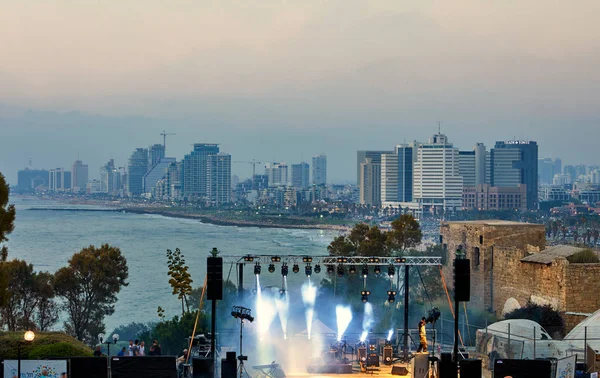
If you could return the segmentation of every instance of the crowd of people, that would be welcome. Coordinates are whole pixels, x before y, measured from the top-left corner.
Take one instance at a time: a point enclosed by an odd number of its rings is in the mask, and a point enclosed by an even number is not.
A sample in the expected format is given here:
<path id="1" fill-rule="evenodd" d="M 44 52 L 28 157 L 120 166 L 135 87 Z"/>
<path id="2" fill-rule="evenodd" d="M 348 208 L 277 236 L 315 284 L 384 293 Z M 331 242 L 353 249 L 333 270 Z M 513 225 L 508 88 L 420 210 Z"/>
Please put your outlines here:
<path id="1" fill-rule="evenodd" d="M 117 354 L 118 357 L 149 356 L 161 356 L 162 352 L 161 348 L 157 340 L 153 340 L 153 342 L 148 351 L 146 349 L 145 342 L 137 340 L 129 340 L 129 347 L 123 347 Z M 101 346 L 97 346 L 94 352 L 93 356 L 103 356 L 102 350 Z"/>

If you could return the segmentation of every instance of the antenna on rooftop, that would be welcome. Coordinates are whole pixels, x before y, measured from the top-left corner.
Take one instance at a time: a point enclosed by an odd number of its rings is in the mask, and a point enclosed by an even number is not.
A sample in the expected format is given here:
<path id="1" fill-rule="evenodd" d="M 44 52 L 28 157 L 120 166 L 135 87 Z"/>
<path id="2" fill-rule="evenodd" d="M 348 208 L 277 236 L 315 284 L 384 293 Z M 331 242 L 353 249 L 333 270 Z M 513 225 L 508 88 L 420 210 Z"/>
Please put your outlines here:
<path id="1" fill-rule="evenodd" d="M 441 123 L 442 122 L 438 121 L 438 134 L 441 134 Z"/>

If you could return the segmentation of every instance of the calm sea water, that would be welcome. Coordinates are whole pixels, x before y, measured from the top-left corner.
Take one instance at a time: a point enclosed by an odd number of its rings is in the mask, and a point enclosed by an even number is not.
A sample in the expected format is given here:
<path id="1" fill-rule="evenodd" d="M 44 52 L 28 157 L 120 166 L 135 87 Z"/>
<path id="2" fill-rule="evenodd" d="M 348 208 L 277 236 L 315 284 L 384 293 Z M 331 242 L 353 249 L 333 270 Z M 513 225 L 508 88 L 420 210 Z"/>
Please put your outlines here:
<path id="1" fill-rule="evenodd" d="M 133 322 L 149 322 L 157 320 L 156 311 L 158 305 L 166 309 L 168 318 L 180 312 L 180 303 L 172 293 L 168 283 L 166 249 L 181 248 L 194 280 L 194 287 L 202 285 L 206 271 L 206 258 L 213 247 L 217 247 L 223 255 L 269 254 L 286 255 L 327 255 L 326 247 L 337 233 L 318 230 L 247 228 L 204 224 L 194 220 L 170 218 L 161 216 L 92 211 L 73 211 L 68 209 L 99 207 L 66 205 L 49 200 L 34 199 L 13 196 L 10 201 L 16 205 L 17 213 L 14 232 L 9 237 L 9 258 L 23 259 L 34 265 L 34 269 L 53 272 L 66 265 L 69 258 L 84 247 L 106 243 L 120 248 L 129 263 L 129 285 L 119 293 L 115 314 L 105 319 L 107 331 L 112 331 L 116 326 Z M 267 266 L 262 266 L 261 285 L 280 285 L 281 275 L 267 273 Z M 247 289 L 254 286 L 252 266 L 246 265 L 244 284 Z M 293 275 L 290 268 L 289 282 L 291 287 L 305 279 L 303 272 Z M 62 208 L 69 211 L 43 211 L 32 209 Z M 230 279 L 237 284 L 236 271 L 233 266 Z M 229 266 L 224 266 L 225 279 L 230 271 Z"/>

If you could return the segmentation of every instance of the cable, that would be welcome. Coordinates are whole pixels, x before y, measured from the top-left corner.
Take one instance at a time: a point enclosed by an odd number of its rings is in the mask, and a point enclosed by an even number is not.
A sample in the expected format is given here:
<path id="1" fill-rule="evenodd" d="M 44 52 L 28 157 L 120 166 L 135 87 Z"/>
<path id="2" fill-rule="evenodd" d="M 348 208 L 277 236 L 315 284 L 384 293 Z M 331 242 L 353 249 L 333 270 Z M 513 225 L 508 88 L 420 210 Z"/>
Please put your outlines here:
<path id="1" fill-rule="evenodd" d="M 415 266 L 417 267 L 417 271 L 422 284 L 429 302 L 431 307 L 433 307 L 433 305 L 432 301 L 428 292 L 425 284 L 421 274 L 419 266 Z"/>
<path id="2" fill-rule="evenodd" d="M 450 310 L 453 318 L 454 319 L 458 314 L 455 315 L 447 287 L 442 271 L 442 267 L 440 266 L 439 268 L 440 274 L 444 289 L 446 293 L 447 298 L 449 305 Z M 464 343 L 462 339 L 462 336 L 459 329 L 458 331 L 459 339 L 463 347 L 464 347 Z"/>
<path id="3" fill-rule="evenodd" d="M 471 340 L 470 330 L 467 311 L 466 304 L 466 302 L 463 302 L 463 306 L 465 315 L 465 319 L 467 328 L 467 335 L 469 340 Z"/>

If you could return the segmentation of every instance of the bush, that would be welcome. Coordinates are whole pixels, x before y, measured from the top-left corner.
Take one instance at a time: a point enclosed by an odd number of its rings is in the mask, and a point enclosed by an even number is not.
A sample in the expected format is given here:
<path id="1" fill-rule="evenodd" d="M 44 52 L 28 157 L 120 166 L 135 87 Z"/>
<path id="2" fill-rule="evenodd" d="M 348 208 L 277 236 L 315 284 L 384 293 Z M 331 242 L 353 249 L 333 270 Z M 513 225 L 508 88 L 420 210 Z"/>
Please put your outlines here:
<path id="1" fill-rule="evenodd" d="M 564 322 L 559 312 L 555 310 L 549 305 L 540 305 L 528 302 L 524 307 L 517 309 L 505 315 L 505 319 L 526 319 L 534 321 L 541 325 L 553 338 L 557 336 L 561 337 L 564 336 L 565 327 Z"/>
<path id="2" fill-rule="evenodd" d="M 69 357 L 90 356 L 92 355 L 91 351 L 82 349 L 82 348 L 66 342 L 57 342 L 59 343 L 43 345 L 32 348 L 28 355 L 28 358 L 33 359 L 45 359 L 50 358 Z"/>
<path id="3" fill-rule="evenodd" d="M 567 257 L 567 260 L 571 263 L 599 263 L 600 261 L 596 252 L 595 252 L 590 249 L 585 249 L 572 255 Z"/>
<path id="4" fill-rule="evenodd" d="M 50 346 L 58 344 L 69 344 L 72 348 L 72 356 L 92 356 L 92 351 L 89 347 L 72 337 L 60 332 L 36 332 L 35 339 L 31 344 L 23 340 L 24 331 L 16 332 L 0 332 L 0 356 L 6 359 L 16 359 L 18 354 L 18 344 L 21 343 L 21 354 L 22 358 L 31 358 L 30 354 L 35 350 L 46 346 Z M 45 350 L 43 349 L 35 353 L 41 353 Z M 56 347 L 59 349 L 64 349 L 67 347 Z"/>

